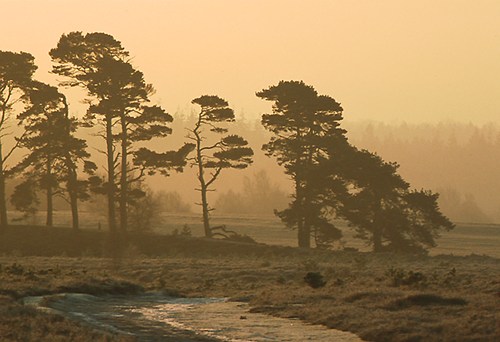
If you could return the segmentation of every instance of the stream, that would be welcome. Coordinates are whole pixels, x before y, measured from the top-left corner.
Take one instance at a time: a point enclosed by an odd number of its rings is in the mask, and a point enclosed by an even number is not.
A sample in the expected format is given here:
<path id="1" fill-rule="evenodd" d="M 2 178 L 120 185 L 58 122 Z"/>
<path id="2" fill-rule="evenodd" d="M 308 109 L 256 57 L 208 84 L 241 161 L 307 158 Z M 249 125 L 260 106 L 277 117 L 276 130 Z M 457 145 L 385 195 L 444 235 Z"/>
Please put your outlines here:
<path id="1" fill-rule="evenodd" d="M 352 333 L 327 328 L 323 326 L 307 324 L 299 320 L 273 317 L 269 315 L 249 312 L 249 307 L 247 303 L 229 301 L 223 298 L 175 298 L 157 294 L 149 294 L 134 296 L 107 296 L 99 297 L 83 294 L 63 294 L 43 297 L 26 297 L 23 304 L 35 306 L 41 310 L 63 315 L 102 330 L 132 336 L 138 341 L 173 341 L 180 342 L 203 341 L 287 341 L 291 342 L 308 341 L 363 341 Z"/>

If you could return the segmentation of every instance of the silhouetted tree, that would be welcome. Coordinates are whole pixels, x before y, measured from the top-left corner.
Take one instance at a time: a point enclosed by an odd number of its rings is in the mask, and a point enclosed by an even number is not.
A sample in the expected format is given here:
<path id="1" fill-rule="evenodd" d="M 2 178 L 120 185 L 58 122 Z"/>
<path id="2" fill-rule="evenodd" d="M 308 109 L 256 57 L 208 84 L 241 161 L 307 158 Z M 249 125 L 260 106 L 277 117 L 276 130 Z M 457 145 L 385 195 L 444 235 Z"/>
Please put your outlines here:
<path id="1" fill-rule="evenodd" d="M 95 81 L 89 86 L 92 92 L 102 94 L 107 99 L 90 107 L 86 117 L 86 121 L 106 126 L 106 122 L 100 120 L 97 116 L 104 116 L 109 112 L 114 112 L 119 129 L 117 133 L 113 133 L 115 138 L 120 143 L 120 151 L 116 156 L 116 166 L 120 166 L 119 177 L 119 189 L 120 227 L 122 231 L 127 231 L 127 216 L 130 190 L 130 184 L 140 181 L 144 176 L 145 168 L 139 167 L 140 163 L 130 163 L 130 156 L 134 157 L 136 150 L 136 143 L 154 138 L 161 138 L 171 134 L 172 130 L 168 125 L 172 122 L 172 117 L 161 108 L 157 106 L 146 106 L 145 103 L 149 101 L 149 97 L 153 92 L 152 86 L 145 83 L 143 74 L 135 69 L 127 62 L 104 57 L 99 64 L 99 71 L 94 77 Z"/>
<path id="2" fill-rule="evenodd" d="M 19 124 L 24 127 L 25 134 L 17 140 L 21 147 L 26 148 L 31 152 L 14 168 L 27 174 L 31 180 L 37 179 L 39 187 L 46 191 L 47 214 L 46 226 L 53 226 L 53 197 L 67 192 L 72 213 L 72 224 L 74 229 L 78 229 L 78 198 L 85 196 L 84 186 L 85 182 L 77 180 L 77 171 L 78 163 L 82 162 L 86 173 L 93 174 L 96 168 L 95 164 L 86 159 L 90 156 L 86 150 L 87 144 L 83 139 L 79 139 L 74 136 L 77 125 L 76 120 L 69 117 L 68 107 L 66 99 L 56 88 L 40 82 L 33 82 L 32 86 L 26 93 L 26 101 L 29 105 L 24 112 L 18 115 Z M 63 183 L 66 185 L 64 190 Z"/>
<path id="3" fill-rule="evenodd" d="M 275 134 L 263 148 L 267 155 L 276 157 L 279 164 L 285 167 L 285 173 L 291 177 L 295 186 L 293 200 L 288 209 L 275 213 L 291 228 L 296 228 L 298 232 L 298 246 L 309 248 L 312 233 L 320 242 L 321 236 L 330 238 L 340 238 L 340 232 L 330 221 L 328 217 L 328 208 L 322 200 L 322 192 L 326 189 L 317 183 L 326 177 L 322 174 L 326 169 L 317 167 L 325 157 L 326 149 L 337 143 L 344 144 L 346 140 L 344 136 L 345 131 L 339 127 L 339 122 L 342 118 L 342 107 L 331 97 L 318 94 L 314 88 L 305 84 L 301 81 L 281 81 L 278 85 L 272 86 L 257 93 L 258 97 L 273 102 L 273 113 L 262 115 L 262 123 L 265 128 Z"/>
<path id="4" fill-rule="evenodd" d="M 210 227 L 209 214 L 213 209 L 209 207 L 207 196 L 207 192 L 211 191 L 210 187 L 216 180 L 223 169 L 243 169 L 249 166 L 252 162 L 253 150 L 248 146 L 248 142 L 242 137 L 238 135 L 226 135 L 210 142 L 206 142 L 210 137 L 206 129 L 216 135 L 221 135 L 227 133 L 228 129 L 223 124 L 235 121 L 234 113 L 232 109 L 228 107 L 228 102 L 217 96 L 205 95 L 191 101 L 198 105 L 202 108 L 198 114 L 194 129 L 190 130 L 189 138 L 195 143 L 195 155 L 191 160 L 198 170 L 198 178 L 200 186 L 199 190 L 201 194 L 201 203 L 202 208 L 204 229 L 206 237 L 212 237 L 212 228 Z M 211 174 L 207 176 L 207 170 L 212 170 Z"/>
<path id="5" fill-rule="evenodd" d="M 103 65 L 103 59 L 122 60 L 128 57 L 128 54 L 117 40 L 110 35 L 102 33 L 91 33 L 84 35 L 80 32 L 72 32 L 61 37 L 56 48 L 50 50 L 50 55 L 55 63 L 53 73 L 68 77 L 69 81 L 62 82 L 61 85 L 68 86 L 82 86 L 86 88 L 89 95 L 88 102 L 97 101 L 97 104 L 93 104 L 89 112 L 93 114 L 97 113 L 102 114 L 104 130 L 102 135 L 106 142 L 107 172 L 106 192 L 108 200 L 108 226 L 113 235 L 116 231 L 116 218 L 115 207 L 116 187 L 115 182 L 117 165 L 115 151 L 113 129 L 114 124 L 120 114 L 110 101 L 108 89 L 98 86 L 107 80 L 107 76 L 100 69 Z"/>
<path id="6" fill-rule="evenodd" d="M 350 160 L 344 160 L 344 167 L 348 170 L 352 187 L 343 202 L 342 214 L 356 230 L 358 237 L 368 241 L 376 252 L 386 250 L 405 252 L 420 252 L 429 247 L 435 246 L 435 239 L 441 230 L 451 230 L 454 226 L 440 211 L 437 204 L 438 195 L 428 191 L 417 191 L 409 189 L 409 185 L 397 172 L 398 164 L 385 162 L 377 155 L 365 150 L 355 150 L 353 154 L 349 155 Z"/>
<path id="7" fill-rule="evenodd" d="M 158 106 L 145 106 L 154 90 L 152 86 L 145 83 L 142 72 L 134 69 L 127 59 L 129 54 L 123 48 L 120 43 L 111 36 L 103 33 L 91 33 L 84 35 L 78 31 L 62 36 L 57 47 L 49 53 L 57 64 L 54 68 L 54 72 L 71 78 L 71 81 L 64 83 L 70 85 L 83 85 L 88 91 L 91 105 L 85 118 L 88 125 L 99 125 L 105 129 L 101 136 L 106 140 L 107 178 L 103 185 L 108 197 L 108 216 L 110 231 L 116 231 L 115 203 L 117 196 L 119 201 L 121 231 L 127 231 L 127 211 L 130 184 L 142 179 L 145 169 L 155 153 L 144 148 L 137 150 L 133 143 L 149 140 L 155 137 L 164 137 L 172 132 L 168 125 L 173 118 Z M 131 155 L 139 161 L 130 162 Z M 119 196 L 116 195 L 119 188 Z"/>
<path id="8" fill-rule="evenodd" d="M 3 149 L 3 139 L 7 133 L 9 120 L 15 104 L 22 100 L 25 90 L 31 86 L 32 78 L 33 74 L 37 68 L 34 62 L 34 57 L 30 54 L 23 52 L 17 53 L 6 51 L 0 51 L 0 233 L 8 223 L 5 185 L 7 169 L 6 162 L 18 145 L 17 143 L 5 155 Z"/>

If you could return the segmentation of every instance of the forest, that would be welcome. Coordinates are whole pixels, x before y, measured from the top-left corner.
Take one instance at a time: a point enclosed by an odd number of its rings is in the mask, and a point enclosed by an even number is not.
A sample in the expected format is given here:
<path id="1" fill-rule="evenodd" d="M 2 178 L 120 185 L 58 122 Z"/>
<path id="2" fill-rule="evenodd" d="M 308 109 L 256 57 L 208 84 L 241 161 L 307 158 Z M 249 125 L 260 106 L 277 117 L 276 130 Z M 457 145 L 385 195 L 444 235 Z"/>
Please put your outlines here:
<path id="1" fill-rule="evenodd" d="M 154 86 L 146 82 L 143 73 L 130 63 L 130 54 L 114 36 L 103 33 L 72 32 L 62 35 L 57 45 L 49 53 L 53 61 L 53 73 L 63 77 L 58 87 L 34 80 L 33 75 L 37 67 L 30 53 L 1 52 L 0 66 L 1 74 L 0 128 L 4 140 L 14 122 L 23 129 L 14 138 L 15 143 L 11 149 L 0 153 L 0 223 L 3 228 L 9 224 L 6 185 L 10 178 L 22 179 L 11 192 L 10 202 L 17 210 L 29 215 L 36 211 L 41 192 L 45 200 L 46 226 L 53 226 L 54 198 L 60 196 L 70 205 L 73 229 L 78 231 L 80 224 L 79 203 L 98 195 L 106 196 L 107 227 L 117 252 L 129 229 L 130 217 L 148 204 L 144 200 L 147 193 L 144 184 L 146 178 L 155 174 L 167 177 L 188 167 L 196 169 L 196 176 L 182 185 L 196 184 L 206 237 L 222 236 L 228 238 L 226 226 L 215 226 L 210 223 L 210 213 L 215 209 L 208 196 L 226 170 L 242 170 L 254 163 L 254 151 L 246 137 L 234 133 L 231 126 L 235 121 L 235 113 L 226 100 L 216 95 L 203 95 L 191 101 L 199 110 L 190 114 L 189 122 L 183 121 L 185 138 L 173 140 L 173 149 L 167 150 L 163 141 L 171 137 L 174 117 L 150 101 Z M 277 208 L 274 203 L 269 203 L 274 212 L 288 228 L 296 230 L 298 247 L 326 248 L 343 236 L 334 220 L 344 219 L 356 232 L 356 237 L 363 239 L 377 251 L 419 252 L 434 246 L 440 231 L 452 230 L 455 225 L 439 210 L 437 193 L 422 188 L 418 191 L 400 175 L 398 163 L 385 160 L 374 152 L 357 147 L 348 141 L 346 130 L 342 127 L 343 107 L 332 96 L 319 94 L 313 87 L 301 81 L 281 81 L 277 84 L 256 92 L 256 96 L 272 104 L 272 112 L 262 114 L 261 127 L 269 133 L 261 151 L 279 165 L 290 182 L 287 207 Z M 72 116 L 63 89 L 77 87 L 85 89 L 88 108 L 83 119 Z M 76 136 L 76 130 L 88 127 L 101 142 L 97 149 L 105 161 L 100 169 L 90 153 L 86 139 Z M 253 203 L 261 201 L 260 194 L 252 194 L 249 180 L 244 196 L 254 196 L 248 200 L 225 199 L 221 195 L 217 202 L 224 209 L 224 202 L 240 203 L 241 207 L 252 209 Z M 17 149 L 28 150 L 20 162 L 9 168 L 8 160 Z M 270 189 L 266 173 L 255 175 L 259 187 Z M 280 189 L 272 189 L 262 197 L 280 197 Z M 229 192 L 225 197 L 238 195 Z"/>

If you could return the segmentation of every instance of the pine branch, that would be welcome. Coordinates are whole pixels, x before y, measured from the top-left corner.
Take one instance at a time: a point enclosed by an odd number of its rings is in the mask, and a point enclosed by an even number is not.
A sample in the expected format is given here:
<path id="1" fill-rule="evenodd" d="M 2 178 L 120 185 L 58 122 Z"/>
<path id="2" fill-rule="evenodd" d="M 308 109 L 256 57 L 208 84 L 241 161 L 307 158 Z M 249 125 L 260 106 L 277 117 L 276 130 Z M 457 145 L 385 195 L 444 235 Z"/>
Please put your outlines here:
<path id="1" fill-rule="evenodd" d="M 220 141 L 210 146 L 208 146 L 200 148 L 200 151 L 209 150 L 216 148 L 220 146 L 223 146 L 224 145 L 222 141 Z"/>

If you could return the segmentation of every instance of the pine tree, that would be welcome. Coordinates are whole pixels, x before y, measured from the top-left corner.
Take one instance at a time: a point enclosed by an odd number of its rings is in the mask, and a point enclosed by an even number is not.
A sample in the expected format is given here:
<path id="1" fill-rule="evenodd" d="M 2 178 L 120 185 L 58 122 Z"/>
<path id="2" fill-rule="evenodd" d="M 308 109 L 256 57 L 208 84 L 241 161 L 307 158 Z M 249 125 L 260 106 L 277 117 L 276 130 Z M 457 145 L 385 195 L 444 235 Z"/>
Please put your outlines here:
<path id="1" fill-rule="evenodd" d="M 210 218 L 209 213 L 214 209 L 209 207 L 207 193 L 212 190 L 210 187 L 218 178 L 223 169 L 243 169 L 249 166 L 252 162 L 253 150 L 248 146 L 248 142 L 242 137 L 237 135 L 222 135 L 229 132 L 224 125 L 226 123 L 235 122 L 235 118 L 233 110 L 228 107 L 228 102 L 218 96 L 210 95 L 205 95 L 192 100 L 192 103 L 200 106 L 201 108 L 196 120 L 195 127 L 191 129 L 188 138 L 194 142 L 195 146 L 195 156 L 191 158 L 192 165 L 196 167 L 198 172 L 197 176 L 200 186 L 198 189 L 201 195 L 201 203 L 202 208 L 204 229 L 206 237 L 212 237 L 213 233 L 213 229 L 210 225 Z M 209 169 L 211 171 L 210 175 L 206 174 Z"/>
<path id="2" fill-rule="evenodd" d="M 8 133 L 7 131 L 14 105 L 23 99 L 24 93 L 31 85 L 33 74 L 37 68 L 34 62 L 34 57 L 30 54 L 23 52 L 17 53 L 6 51 L 0 51 L 0 232 L 2 232 L 4 227 L 8 225 L 7 208 L 5 189 L 5 185 L 8 168 L 6 163 L 15 149 L 19 147 L 17 143 L 5 154 L 2 139 Z"/>
<path id="3" fill-rule="evenodd" d="M 399 164 L 386 162 L 377 155 L 365 150 L 358 150 L 353 147 L 353 152 L 349 156 L 349 160 L 343 160 L 343 166 L 351 182 L 350 191 L 343 200 L 341 215 L 348 220 L 357 232 L 357 237 L 365 240 L 372 245 L 375 252 L 386 250 L 400 252 L 423 252 L 426 248 L 435 246 L 435 238 L 439 236 L 440 231 L 453 229 L 454 225 L 440 212 L 437 203 L 438 195 L 426 190 L 411 190 L 409 185 L 397 172 Z"/>
<path id="4" fill-rule="evenodd" d="M 86 159 L 90 156 L 86 150 L 87 145 L 85 141 L 74 136 L 77 125 L 76 120 L 69 117 L 68 107 L 66 99 L 56 88 L 40 82 L 33 82 L 31 89 L 27 90 L 26 100 L 29 104 L 26 110 L 18 116 L 19 124 L 24 127 L 25 133 L 18 141 L 19 146 L 29 149 L 29 154 L 14 168 L 21 171 L 29 178 L 31 183 L 35 183 L 46 192 L 47 214 L 46 226 L 53 226 L 53 196 L 67 194 L 68 201 L 71 205 L 72 219 L 72 225 L 74 229 L 79 229 L 78 210 L 78 198 L 85 196 L 84 186 L 86 182 L 77 180 L 77 168 L 79 163 L 83 163 L 85 172 L 92 174 L 96 168 L 95 164 Z M 34 178 L 38 182 L 33 182 Z"/>
<path id="5" fill-rule="evenodd" d="M 289 208 L 275 213 L 291 228 L 296 228 L 298 232 L 298 246 L 307 248 L 311 246 L 310 239 L 313 234 L 318 241 L 336 239 L 340 237 L 340 232 L 330 221 L 328 217 L 328 206 L 322 201 L 324 186 L 317 183 L 326 177 L 319 172 L 326 171 L 319 164 L 324 160 L 327 149 L 333 144 L 345 144 L 344 130 L 339 127 L 339 123 L 342 118 L 342 107 L 331 97 L 318 94 L 314 88 L 305 84 L 301 81 L 281 81 L 278 85 L 272 86 L 257 93 L 258 97 L 273 102 L 273 113 L 262 115 L 262 125 L 274 134 L 268 143 L 262 146 L 268 156 L 274 156 L 294 182 L 294 199 Z"/>

